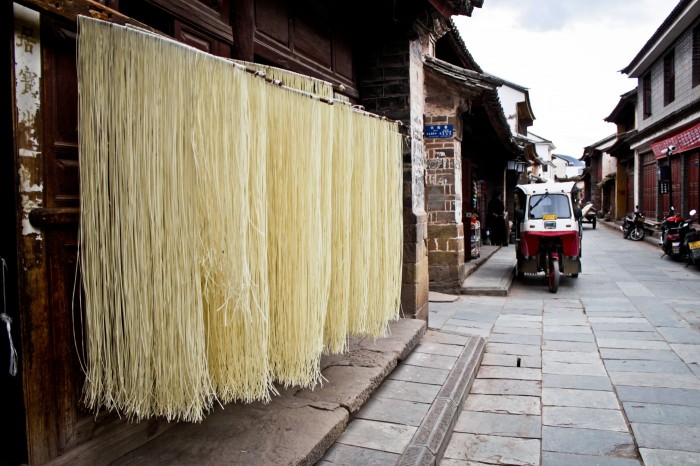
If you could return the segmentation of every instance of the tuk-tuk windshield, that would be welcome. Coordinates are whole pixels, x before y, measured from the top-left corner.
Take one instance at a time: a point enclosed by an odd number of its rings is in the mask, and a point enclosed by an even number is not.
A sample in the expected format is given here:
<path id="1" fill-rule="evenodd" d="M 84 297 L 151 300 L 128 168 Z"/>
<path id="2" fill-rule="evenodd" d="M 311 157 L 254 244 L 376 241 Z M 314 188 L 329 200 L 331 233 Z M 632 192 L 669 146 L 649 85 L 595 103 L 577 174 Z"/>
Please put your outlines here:
<path id="1" fill-rule="evenodd" d="M 542 219 L 544 215 L 556 215 L 556 218 L 571 218 L 572 215 L 571 208 L 568 196 L 564 194 L 556 194 L 546 193 L 544 194 L 532 195 L 530 198 L 528 207 L 530 219 Z"/>

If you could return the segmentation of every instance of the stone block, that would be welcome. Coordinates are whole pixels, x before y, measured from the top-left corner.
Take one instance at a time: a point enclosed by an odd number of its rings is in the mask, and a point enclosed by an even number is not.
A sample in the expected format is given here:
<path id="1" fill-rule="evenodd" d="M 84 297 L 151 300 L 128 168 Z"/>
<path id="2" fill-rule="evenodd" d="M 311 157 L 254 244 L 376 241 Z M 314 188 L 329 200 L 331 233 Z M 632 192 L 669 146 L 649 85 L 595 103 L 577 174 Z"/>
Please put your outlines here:
<path id="1" fill-rule="evenodd" d="M 427 258 L 427 246 L 426 242 L 422 241 L 418 243 L 404 243 L 403 248 L 403 260 L 404 264 L 416 263 Z"/>
<path id="2" fill-rule="evenodd" d="M 426 279 L 424 282 L 418 283 L 402 283 L 401 300 L 401 304 L 403 312 L 408 315 L 413 315 L 417 316 L 419 311 L 427 312 L 427 307 L 429 291 L 428 286 L 428 282 Z M 421 262 L 419 266 L 427 268 L 427 260 Z"/>
<path id="3" fill-rule="evenodd" d="M 404 263 L 403 268 L 403 281 L 407 283 L 417 283 L 428 282 L 429 274 L 429 267 L 420 266 L 420 267 L 413 263 Z"/>
<path id="4" fill-rule="evenodd" d="M 429 261 L 431 266 L 450 266 L 455 267 L 456 271 L 459 264 L 458 263 L 458 254 L 453 251 L 429 251 L 428 255 Z"/>
<path id="5" fill-rule="evenodd" d="M 458 286 L 459 284 L 457 280 L 458 278 L 458 267 L 454 266 L 430 266 L 429 271 L 429 279 L 431 284 L 438 284 L 447 285 L 448 283 L 454 286 Z M 432 289 L 437 289 L 434 285 Z"/>
<path id="6" fill-rule="evenodd" d="M 432 238 L 440 237 L 445 238 L 455 238 L 459 236 L 461 224 L 458 224 L 454 222 L 448 222 L 450 223 L 436 224 L 428 224 L 428 236 Z M 463 231 L 463 227 L 461 230 Z"/>

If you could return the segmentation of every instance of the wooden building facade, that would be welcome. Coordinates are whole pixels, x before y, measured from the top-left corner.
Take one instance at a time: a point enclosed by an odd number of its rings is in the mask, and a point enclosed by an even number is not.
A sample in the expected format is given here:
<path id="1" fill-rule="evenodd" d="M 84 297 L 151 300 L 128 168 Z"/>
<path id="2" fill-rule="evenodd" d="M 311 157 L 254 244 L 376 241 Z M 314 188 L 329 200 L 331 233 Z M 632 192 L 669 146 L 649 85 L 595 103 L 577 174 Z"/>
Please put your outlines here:
<path id="1" fill-rule="evenodd" d="M 316 0 L 146 0 L 75 0 L 71 1 L 19 0 L 2 4 L 4 81 L 3 103 L 13 124 L 3 127 L 5 150 L 2 158 L 2 202 L 0 214 L 6 219 L 0 249 L 3 261 L 4 297 L 10 338 L 19 358 L 16 376 L 3 369 L 1 392 L 8 408 L 3 416 L 7 432 L 2 442 L 2 464 L 98 464 L 111 462 L 153 439 L 170 426 L 160 419 L 130 423 L 114 414 L 86 412 L 81 402 L 83 376 L 76 348 L 82 334 L 75 304 L 81 288 L 77 264 L 77 233 L 80 214 L 76 50 L 76 15 L 86 15 L 113 22 L 143 27 L 218 56 L 274 66 L 333 82 L 337 97 L 363 106 L 366 110 L 402 122 L 409 141 L 404 150 L 404 244 L 402 306 L 405 317 L 427 319 L 428 311 L 428 217 L 425 204 L 425 146 L 423 135 L 425 99 L 423 58 L 431 41 L 445 33 L 438 26 L 455 13 L 468 15 L 483 2 L 463 0 L 415 0 L 399 6 L 391 1 L 348 3 Z M 13 355 L 10 346 L 3 344 L 0 355 L 5 362 Z"/>

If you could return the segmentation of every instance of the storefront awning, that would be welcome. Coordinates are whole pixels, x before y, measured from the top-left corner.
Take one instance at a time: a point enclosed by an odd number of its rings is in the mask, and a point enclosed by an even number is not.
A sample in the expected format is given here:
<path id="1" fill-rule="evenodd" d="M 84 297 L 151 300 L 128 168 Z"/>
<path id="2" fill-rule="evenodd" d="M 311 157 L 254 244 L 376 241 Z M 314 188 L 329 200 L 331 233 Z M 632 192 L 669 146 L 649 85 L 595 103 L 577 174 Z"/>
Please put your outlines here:
<path id="1" fill-rule="evenodd" d="M 693 126 L 675 134 L 675 135 L 650 144 L 650 146 L 654 153 L 656 159 L 661 159 L 667 156 L 667 151 L 670 146 L 676 146 L 672 153 L 680 153 L 695 148 L 700 147 L 700 123 L 698 123 Z"/>

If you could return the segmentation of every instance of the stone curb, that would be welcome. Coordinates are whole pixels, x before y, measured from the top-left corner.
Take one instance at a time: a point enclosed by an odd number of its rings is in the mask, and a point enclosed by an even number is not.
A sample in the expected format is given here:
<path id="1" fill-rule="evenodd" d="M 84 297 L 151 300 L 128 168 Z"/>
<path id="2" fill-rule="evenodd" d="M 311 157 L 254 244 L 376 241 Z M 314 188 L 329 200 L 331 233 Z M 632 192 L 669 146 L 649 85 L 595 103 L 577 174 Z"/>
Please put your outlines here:
<path id="1" fill-rule="evenodd" d="M 476 336 L 471 336 L 467 342 L 441 390 L 429 409 L 426 416 L 396 464 L 402 466 L 433 466 L 438 464 L 442 457 L 449 441 L 456 421 L 465 399 L 469 392 L 475 378 L 485 351 L 486 339 Z"/>

